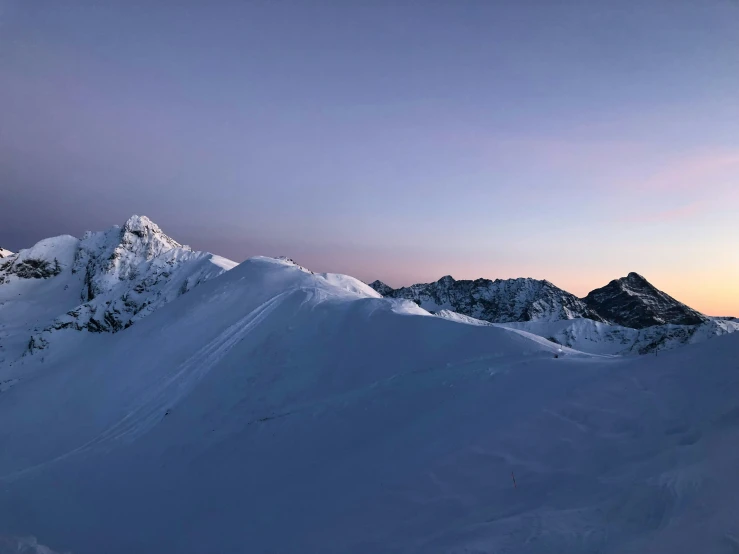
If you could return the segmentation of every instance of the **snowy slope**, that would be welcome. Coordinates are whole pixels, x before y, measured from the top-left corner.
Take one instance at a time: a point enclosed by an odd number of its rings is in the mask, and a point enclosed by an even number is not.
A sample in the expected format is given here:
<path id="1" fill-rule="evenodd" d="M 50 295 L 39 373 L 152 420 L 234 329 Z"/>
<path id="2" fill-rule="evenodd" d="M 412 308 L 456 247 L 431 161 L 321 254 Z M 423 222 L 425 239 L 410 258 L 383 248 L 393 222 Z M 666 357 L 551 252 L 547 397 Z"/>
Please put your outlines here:
<path id="1" fill-rule="evenodd" d="M 495 324 L 489 322 L 478 319 L 462 314 L 448 310 L 441 310 L 433 314 L 439 317 L 461 323 L 480 326 L 491 326 Z"/>
<path id="2" fill-rule="evenodd" d="M 679 302 L 655 287 L 639 274 L 631 272 L 627 277 L 614 280 L 604 287 L 590 292 L 583 300 L 592 309 L 609 321 L 622 326 L 640 329 L 656 325 L 670 324 L 681 325 L 697 325 L 709 321 L 708 317 Z"/>
<path id="3" fill-rule="evenodd" d="M 144 216 L 133 216 L 121 227 L 116 226 L 104 232 L 88 232 L 80 240 L 68 235 L 47 239 L 0 262 L 0 360 L 8 356 L 19 356 L 23 351 L 43 349 L 56 331 L 67 328 L 95 332 L 115 332 L 127 327 L 201 283 L 235 266 L 234 262 L 206 252 L 196 252 L 165 235 L 158 226 Z"/>
<path id="4" fill-rule="evenodd" d="M 243 552 L 362 553 L 506 552 L 511 553 L 658 553 L 731 552 L 739 536 L 739 475 L 738 334 L 654 356 L 615 358 L 582 355 L 571 351 L 555 360 L 556 345 L 495 326 L 467 324 L 432 316 L 409 301 L 379 298 L 350 278 L 313 274 L 285 260 L 256 258 L 204 283 L 120 333 L 80 333 L 63 328 L 44 355 L 27 356 L 11 368 L 0 365 L 0 374 L 23 369 L 17 383 L 0 395 L 0 535 L 34 536 L 54 549 L 78 554 Z"/>
<path id="5" fill-rule="evenodd" d="M 0 259 L 3 258 L 8 257 L 14 254 L 14 253 L 1 247 L 0 248 Z"/>
<path id="6" fill-rule="evenodd" d="M 548 281 L 525 278 L 492 281 L 487 279 L 467 280 L 456 280 L 446 275 L 436 282 L 427 284 L 418 284 L 398 289 L 392 289 L 380 281 L 373 282 L 371 286 L 385 297 L 404 298 L 418 302 L 423 308 L 431 311 L 448 310 L 491 322 L 532 321 L 553 321 L 586 317 L 600 321 L 601 317 L 573 295 L 556 287 Z"/>
<path id="7" fill-rule="evenodd" d="M 625 355 L 653 353 L 703 341 L 730 333 L 739 331 L 739 323 L 730 321 L 710 320 L 699 325 L 662 325 L 636 329 L 583 319 L 569 321 L 565 320 L 554 322 L 518 322 L 499 324 L 509 328 L 524 330 L 541 336 L 560 344 L 585 352 L 600 354 Z"/>

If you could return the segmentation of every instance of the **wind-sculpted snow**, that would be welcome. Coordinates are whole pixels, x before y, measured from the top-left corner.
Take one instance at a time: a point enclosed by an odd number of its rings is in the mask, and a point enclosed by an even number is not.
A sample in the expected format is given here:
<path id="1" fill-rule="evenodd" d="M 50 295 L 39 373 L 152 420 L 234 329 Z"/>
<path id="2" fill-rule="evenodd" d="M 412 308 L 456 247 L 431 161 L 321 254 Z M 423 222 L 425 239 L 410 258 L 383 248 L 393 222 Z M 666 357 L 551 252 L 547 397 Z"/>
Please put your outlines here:
<path id="1" fill-rule="evenodd" d="M 82 333 L 63 328 L 44 356 L 23 357 L 16 384 L 0 392 L 0 535 L 35 535 L 40 542 L 76 554 L 244 552 L 371 553 L 506 552 L 516 554 L 649 552 L 659 554 L 732 551 L 739 533 L 739 463 L 738 334 L 642 358 L 586 355 L 526 333 L 445 314 L 433 317 L 409 300 L 378 298 L 349 278 L 313 274 L 285 260 L 254 258 L 196 287 L 120 333 Z M 0 364 L 0 382 L 18 368 Z"/>

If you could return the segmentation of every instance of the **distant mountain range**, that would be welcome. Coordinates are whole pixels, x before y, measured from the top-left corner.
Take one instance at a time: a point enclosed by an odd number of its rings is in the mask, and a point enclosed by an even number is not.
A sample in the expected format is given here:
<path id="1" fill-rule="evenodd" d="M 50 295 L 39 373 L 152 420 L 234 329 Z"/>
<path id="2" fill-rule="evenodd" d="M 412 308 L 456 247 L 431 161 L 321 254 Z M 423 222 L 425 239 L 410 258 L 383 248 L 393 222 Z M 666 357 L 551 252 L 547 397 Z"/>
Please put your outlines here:
<path id="1" fill-rule="evenodd" d="M 15 253 L 0 248 L 0 361 L 14 353 L 43 351 L 55 332 L 65 329 L 98 333 L 118 333 L 201 284 L 218 276 L 236 266 L 234 262 L 210 253 L 194 251 L 166 235 L 155 223 L 143 216 L 132 216 L 124 224 L 101 232 L 89 232 L 80 238 L 61 236 L 43 240 L 32 247 Z M 496 324 L 534 333 L 554 342 L 583 351 L 614 354 L 647 353 L 709 338 L 739 329 L 739 321 L 733 318 L 711 318 L 681 303 L 653 286 L 642 276 L 631 273 L 580 298 L 547 281 L 528 278 L 459 280 L 446 276 L 435 282 L 394 289 L 381 281 L 362 286 L 387 298 L 411 300 L 428 312 L 466 324 Z"/>
<path id="2" fill-rule="evenodd" d="M 455 319 L 451 314 L 460 314 L 464 317 L 532 332 L 555 342 L 583 351 L 615 354 L 644 353 L 671 348 L 739 330 L 739 320 L 732 318 L 711 318 L 689 307 L 656 288 L 640 275 L 633 272 L 579 298 L 545 280 L 525 278 L 492 281 L 488 279 L 457 280 L 447 275 L 435 282 L 394 289 L 381 281 L 375 281 L 369 285 L 385 297 L 410 299 L 425 309 L 442 317 Z"/>
<path id="3" fill-rule="evenodd" d="M 492 281 L 488 279 L 466 280 L 455 280 L 450 276 L 446 276 L 433 283 L 412 285 L 394 290 L 382 281 L 375 281 L 369 285 L 385 297 L 411 299 L 428 311 L 450 310 L 475 318 L 494 323 L 573 320 L 581 318 L 639 329 L 661 324 L 694 325 L 704 323 L 710 318 L 683 304 L 651 285 L 644 277 L 632 272 L 626 277 L 614 280 L 604 287 L 594 290 L 581 299 L 545 280 L 522 278 Z"/>
<path id="4" fill-rule="evenodd" d="M 369 285 L 385 297 L 410 299 L 416 302 L 423 308 L 429 311 L 451 310 L 475 318 L 498 323 L 525 321 L 553 321 L 586 317 L 598 321 L 606 321 L 582 300 L 547 281 L 524 278 L 492 281 L 488 279 L 466 280 L 456 280 L 449 276 L 444 276 L 435 283 L 414 285 L 394 290 L 381 281 L 375 281 Z"/>

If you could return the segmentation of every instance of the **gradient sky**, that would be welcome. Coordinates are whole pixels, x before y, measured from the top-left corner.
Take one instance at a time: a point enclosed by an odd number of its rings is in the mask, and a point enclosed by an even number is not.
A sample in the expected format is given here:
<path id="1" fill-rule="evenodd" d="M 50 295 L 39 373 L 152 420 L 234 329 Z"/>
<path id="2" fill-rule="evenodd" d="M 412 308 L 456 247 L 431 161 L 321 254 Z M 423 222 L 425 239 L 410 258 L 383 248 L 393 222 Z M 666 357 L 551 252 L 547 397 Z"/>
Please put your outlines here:
<path id="1" fill-rule="evenodd" d="M 254 254 L 287 255 L 316 270 L 348 273 L 368 281 L 379 278 L 395 286 L 436 279 L 448 273 L 457 278 L 528 276 L 547 279 L 579 296 L 633 270 L 677 298 L 711 315 L 739 315 L 739 1 L 731 0 L 324 1 L 0 0 L 0 244 L 15 251 L 47 236 L 108 228 L 135 213 L 149 216 L 176 240 L 238 260 Z"/>

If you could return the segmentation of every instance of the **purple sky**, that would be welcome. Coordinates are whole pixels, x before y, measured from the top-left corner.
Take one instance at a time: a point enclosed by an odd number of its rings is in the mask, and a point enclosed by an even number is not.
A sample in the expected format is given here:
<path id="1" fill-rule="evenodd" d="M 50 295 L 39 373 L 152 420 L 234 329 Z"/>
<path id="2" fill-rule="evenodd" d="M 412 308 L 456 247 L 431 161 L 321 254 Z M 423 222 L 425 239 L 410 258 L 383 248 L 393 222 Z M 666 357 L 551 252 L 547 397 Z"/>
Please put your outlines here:
<path id="1" fill-rule="evenodd" d="M 149 216 L 177 240 L 239 260 L 254 254 L 289 255 L 313 269 L 345 272 L 366 280 L 378 278 L 396 286 L 452 274 L 456 278 L 533 276 L 580 294 L 634 270 L 695 308 L 717 315 L 739 315 L 739 6 L 737 0 L 505 1 L 181 1 L 0 0 L 0 244 L 15 251 L 47 236 L 109 227 L 135 213 Z"/>

